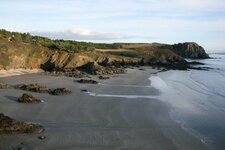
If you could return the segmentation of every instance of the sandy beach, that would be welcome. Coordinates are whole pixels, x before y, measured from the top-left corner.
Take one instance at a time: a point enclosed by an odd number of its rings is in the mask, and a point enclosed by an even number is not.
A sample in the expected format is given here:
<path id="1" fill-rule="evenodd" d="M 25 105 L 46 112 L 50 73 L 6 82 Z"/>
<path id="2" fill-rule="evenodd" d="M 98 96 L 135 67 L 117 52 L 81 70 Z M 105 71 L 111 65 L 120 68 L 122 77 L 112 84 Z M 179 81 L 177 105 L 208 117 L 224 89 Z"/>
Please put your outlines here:
<path id="1" fill-rule="evenodd" d="M 15 119 L 27 122 L 39 123 L 44 126 L 46 130 L 42 134 L 19 135 L 0 135 L 0 146 L 6 149 L 12 146 L 16 146 L 22 142 L 24 149 L 45 150 L 49 149 L 72 150 L 82 149 L 105 150 L 114 150 L 116 149 L 127 150 L 205 150 L 210 149 L 202 141 L 185 130 L 175 121 L 171 117 L 171 108 L 168 103 L 157 99 L 162 93 L 157 89 L 151 85 L 149 77 L 158 70 L 147 68 L 143 71 L 136 69 L 128 69 L 128 73 L 117 75 L 108 80 L 100 80 L 96 77 L 91 77 L 101 83 L 96 85 L 85 84 L 81 84 L 74 82 L 75 78 L 63 77 L 55 77 L 42 74 L 30 74 L 10 77 L 0 78 L 0 81 L 11 85 L 15 85 L 21 83 L 27 83 L 25 84 L 36 83 L 51 88 L 65 87 L 72 90 L 72 94 L 61 96 L 53 96 L 48 94 L 38 93 L 30 93 L 45 102 L 38 104 L 20 104 L 16 102 L 17 98 L 22 95 L 25 91 L 13 89 L 0 89 L 0 108 L 1 112 Z M 41 135 L 47 136 L 43 141 L 37 138 Z M 90 93 L 81 92 L 81 89 L 87 89 Z"/>
<path id="2" fill-rule="evenodd" d="M 18 69 L 14 69 L 4 70 L 0 70 L 0 78 L 5 77 L 15 76 L 20 75 L 27 74 L 40 73 L 45 72 L 43 70 L 39 69 L 25 69 L 22 68 Z"/>

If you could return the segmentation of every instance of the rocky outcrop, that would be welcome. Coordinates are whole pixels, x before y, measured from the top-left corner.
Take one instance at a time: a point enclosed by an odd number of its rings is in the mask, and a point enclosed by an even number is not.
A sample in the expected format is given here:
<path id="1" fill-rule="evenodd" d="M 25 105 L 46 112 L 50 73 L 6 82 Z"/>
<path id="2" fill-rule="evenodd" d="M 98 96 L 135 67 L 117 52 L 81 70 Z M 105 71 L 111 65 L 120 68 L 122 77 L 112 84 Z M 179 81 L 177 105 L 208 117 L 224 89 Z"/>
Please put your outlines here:
<path id="1" fill-rule="evenodd" d="M 59 95 L 68 94 L 72 92 L 68 89 L 64 88 L 50 89 L 40 85 L 39 86 L 36 82 L 35 84 L 31 84 L 25 85 L 27 84 L 22 84 L 16 85 L 16 88 L 19 89 L 33 92 L 44 93 L 48 93 L 52 95 Z"/>
<path id="2" fill-rule="evenodd" d="M 0 83 L 0 89 L 5 89 L 10 88 L 10 86 L 6 84 L 2 83 Z"/>
<path id="3" fill-rule="evenodd" d="M 51 90 L 50 94 L 55 95 L 59 95 L 70 94 L 71 92 L 69 89 L 65 88 L 59 88 Z"/>
<path id="4" fill-rule="evenodd" d="M 74 68 L 75 69 L 67 69 L 61 68 L 63 69 L 59 69 L 56 71 L 46 72 L 47 75 L 58 76 L 64 76 L 77 78 L 81 78 L 86 77 L 88 76 L 86 72 L 81 71 Z"/>
<path id="5" fill-rule="evenodd" d="M 63 50 L 55 50 L 46 48 L 39 45 L 27 44 L 23 43 L 0 41 L 0 49 L 3 53 L 0 53 L 0 69 L 3 68 L 7 69 L 14 68 L 40 68 L 48 72 L 53 75 L 62 75 L 72 77 L 76 77 L 81 78 L 87 76 L 87 74 L 98 75 L 119 74 L 125 72 L 125 68 L 129 66 L 143 65 L 152 66 L 161 66 L 170 69 L 181 69 L 183 70 L 188 68 L 188 63 L 182 57 L 191 58 L 208 58 L 208 56 L 205 52 L 203 48 L 199 46 L 195 43 L 187 43 L 171 45 L 163 44 L 146 44 L 146 46 L 139 45 L 137 44 L 134 48 L 124 49 L 111 50 L 103 49 L 101 51 L 85 52 L 75 53 Z"/>
<path id="6" fill-rule="evenodd" d="M 41 100 L 36 98 L 30 94 L 29 93 L 25 93 L 20 97 L 18 98 L 18 102 L 23 103 L 40 103 L 41 101 Z"/>
<path id="7" fill-rule="evenodd" d="M 39 85 L 37 84 L 28 84 L 30 85 L 22 84 L 18 84 L 20 85 L 16 85 L 17 90 L 18 89 L 22 89 L 23 90 L 35 92 L 44 93 L 49 93 L 50 91 L 50 89 Z"/>
<path id="8" fill-rule="evenodd" d="M 76 82 L 84 84 L 98 84 L 98 82 L 94 80 L 90 80 L 83 79 L 79 80 L 76 80 Z"/>
<path id="9" fill-rule="evenodd" d="M 37 133 L 42 133 L 40 132 L 44 131 L 44 127 L 40 125 L 36 124 L 30 124 L 19 121 L 17 121 L 9 117 L 2 114 L 0 114 L 0 135 L 7 134 L 20 134 Z"/>
<path id="10" fill-rule="evenodd" d="M 78 68 L 79 69 L 88 73 L 88 74 L 97 75 L 101 75 L 114 74 L 118 74 L 125 73 L 125 69 L 124 68 L 109 66 L 104 66 L 100 65 L 96 62 L 90 62 Z"/>
<path id="11" fill-rule="evenodd" d="M 185 58 L 198 59 L 210 58 L 209 57 L 209 55 L 205 52 L 204 48 L 200 46 L 196 43 L 192 42 L 188 42 L 184 43 L 181 43 L 172 45 L 173 49 L 174 52 L 181 56 Z"/>

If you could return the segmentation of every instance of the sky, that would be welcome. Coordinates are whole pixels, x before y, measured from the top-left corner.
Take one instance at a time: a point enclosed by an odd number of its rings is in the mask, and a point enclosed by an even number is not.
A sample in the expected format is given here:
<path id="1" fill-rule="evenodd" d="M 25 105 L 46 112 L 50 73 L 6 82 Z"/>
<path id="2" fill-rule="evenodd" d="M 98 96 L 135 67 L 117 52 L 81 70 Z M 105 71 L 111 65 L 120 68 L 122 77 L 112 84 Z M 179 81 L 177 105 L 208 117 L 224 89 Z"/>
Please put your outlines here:
<path id="1" fill-rule="evenodd" d="M 24 32 L 29 32 L 33 35 L 45 36 L 54 39 L 65 39 L 81 41 L 87 41 L 100 43 L 101 42 L 111 43 L 116 42 L 152 43 L 153 42 L 173 44 L 173 43 L 188 42 L 196 42 L 202 46 L 208 51 L 225 50 L 225 0 L 111 0 L 39 0 L 0 0 L 0 28 L 11 31 Z"/>

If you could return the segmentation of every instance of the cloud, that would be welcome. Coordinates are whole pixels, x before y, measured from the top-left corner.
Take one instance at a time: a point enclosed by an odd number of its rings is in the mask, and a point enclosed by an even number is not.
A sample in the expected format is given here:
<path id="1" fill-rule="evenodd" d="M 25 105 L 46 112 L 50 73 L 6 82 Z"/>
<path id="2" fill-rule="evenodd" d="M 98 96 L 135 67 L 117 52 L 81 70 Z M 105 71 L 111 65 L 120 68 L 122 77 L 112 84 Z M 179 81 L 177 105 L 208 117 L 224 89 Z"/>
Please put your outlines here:
<path id="1" fill-rule="evenodd" d="M 111 40 L 124 39 L 128 39 L 137 38 L 137 36 L 124 35 L 120 34 L 110 33 L 105 33 L 93 31 L 86 29 L 67 29 L 69 30 L 64 30 L 46 31 L 35 31 L 29 32 L 33 35 L 36 35 L 48 37 L 54 39 L 58 39 L 75 40 Z"/>

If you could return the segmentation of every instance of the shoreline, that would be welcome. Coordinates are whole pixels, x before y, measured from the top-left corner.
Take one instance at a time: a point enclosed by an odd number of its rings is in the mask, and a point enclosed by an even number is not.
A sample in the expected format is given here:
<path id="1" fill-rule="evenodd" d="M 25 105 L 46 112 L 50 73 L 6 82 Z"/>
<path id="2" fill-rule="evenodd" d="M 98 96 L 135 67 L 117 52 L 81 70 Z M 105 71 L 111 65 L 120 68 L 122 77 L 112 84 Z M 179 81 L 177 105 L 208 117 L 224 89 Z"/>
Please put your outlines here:
<path id="1" fill-rule="evenodd" d="M 15 76 L 19 75 L 30 74 L 38 73 L 42 73 L 45 72 L 41 69 L 29 69 L 20 68 L 16 69 L 2 70 L 0 70 L 0 78 Z"/>
<path id="2" fill-rule="evenodd" d="M 24 93 L 24 91 L 13 89 L 8 89 L 0 90 L 0 108 L 1 112 L 18 120 L 29 122 L 37 122 L 44 126 L 47 130 L 43 134 L 21 135 L 8 135 L 0 136 L 0 146 L 4 147 L 9 146 L 15 146 L 22 142 L 28 147 L 39 150 L 59 148 L 64 149 L 78 149 L 101 148 L 109 150 L 120 149 L 143 149 L 154 150 L 158 149 L 177 150 L 175 149 L 186 150 L 190 149 L 197 150 L 205 150 L 209 149 L 198 139 L 186 131 L 177 123 L 171 119 L 169 113 L 171 108 L 166 103 L 161 101 L 156 98 L 150 98 L 138 97 L 131 99 L 123 97 L 106 97 L 90 96 L 86 93 L 79 91 L 86 88 L 88 91 L 102 94 L 127 95 L 137 94 L 142 95 L 160 96 L 161 92 L 153 87 L 148 77 L 159 71 L 146 67 L 145 70 L 129 69 L 126 74 L 120 74 L 107 80 L 99 80 L 96 75 L 91 78 L 98 81 L 103 84 L 92 85 L 75 83 L 74 78 L 53 76 L 34 74 L 29 74 L 4 78 L 4 82 L 11 85 L 22 83 L 38 83 L 50 88 L 65 87 L 71 89 L 73 93 L 71 95 L 59 96 L 58 97 L 40 93 L 31 93 L 35 96 L 44 100 L 44 103 L 33 105 L 27 105 L 19 104 L 12 99 Z M 43 142 L 37 139 L 37 135 L 45 135 L 47 138 Z"/>

